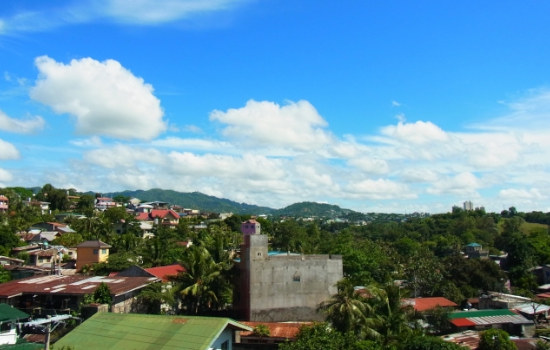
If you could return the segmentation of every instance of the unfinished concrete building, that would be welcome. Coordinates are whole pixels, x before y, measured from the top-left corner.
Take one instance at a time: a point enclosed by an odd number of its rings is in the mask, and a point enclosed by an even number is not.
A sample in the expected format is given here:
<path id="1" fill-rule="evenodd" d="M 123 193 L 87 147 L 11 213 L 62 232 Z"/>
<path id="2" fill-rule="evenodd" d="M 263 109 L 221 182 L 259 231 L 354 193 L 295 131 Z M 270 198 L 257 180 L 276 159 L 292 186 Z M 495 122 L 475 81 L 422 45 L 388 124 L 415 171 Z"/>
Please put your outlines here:
<path id="1" fill-rule="evenodd" d="M 283 321 L 322 321 L 325 317 L 317 311 L 319 304 L 337 293 L 336 282 L 343 278 L 343 268 L 341 256 L 288 254 L 277 254 L 273 255 L 268 253 L 268 237 L 258 233 L 254 234 L 246 233 L 244 237 L 244 243 L 241 247 L 241 260 L 239 264 L 239 287 L 236 304 L 241 314 L 242 319 L 250 321 L 276 322 Z"/>

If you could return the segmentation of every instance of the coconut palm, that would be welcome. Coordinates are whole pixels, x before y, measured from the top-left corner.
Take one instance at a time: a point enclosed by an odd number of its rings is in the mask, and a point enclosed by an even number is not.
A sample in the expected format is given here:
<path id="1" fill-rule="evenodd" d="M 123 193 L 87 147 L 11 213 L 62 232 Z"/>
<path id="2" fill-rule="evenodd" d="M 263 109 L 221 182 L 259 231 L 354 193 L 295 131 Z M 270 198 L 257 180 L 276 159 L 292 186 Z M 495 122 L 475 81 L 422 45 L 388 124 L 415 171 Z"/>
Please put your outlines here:
<path id="1" fill-rule="evenodd" d="M 187 251 L 181 264 L 186 270 L 177 276 L 176 282 L 180 298 L 188 313 L 195 314 L 203 313 L 220 307 L 220 301 L 223 300 L 222 296 L 226 291 L 230 287 L 228 283 L 221 283 L 222 265 L 214 261 L 206 248 L 198 246 L 191 246 Z"/>
<path id="2" fill-rule="evenodd" d="M 341 280 L 337 283 L 337 293 L 330 299 L 320 305 L 320 310 L 325 311 L 327 321 L 337 330 L 344 333 L 348 332 L 352 332 L 357 335 L 367 336 L 371 338 L 377 338 L 379 335 L 372 326 L 377 323 L 373 313 L 372 307 L 362 295 L 356 292 L 350 280 L 345 278 Z"/>

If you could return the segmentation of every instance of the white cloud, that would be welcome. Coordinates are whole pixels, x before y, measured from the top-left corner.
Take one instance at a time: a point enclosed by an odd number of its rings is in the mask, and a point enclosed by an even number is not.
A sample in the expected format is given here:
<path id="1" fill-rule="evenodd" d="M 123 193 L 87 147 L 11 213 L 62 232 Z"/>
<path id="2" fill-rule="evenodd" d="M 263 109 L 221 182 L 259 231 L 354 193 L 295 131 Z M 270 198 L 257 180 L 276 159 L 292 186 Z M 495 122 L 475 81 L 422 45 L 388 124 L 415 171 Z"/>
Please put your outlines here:
<path id="1" fill-rule="evenodd" d="M 393 125 L 382 128 L 381 133 L 387 136 L 400 141 L 413 144 L 423 144 L 435 142 L 444 142 L 448 141 L 448 135 L 442 129 L 431 122 L 418 121 L 415 123 L 405 123 L 401 121 L 395 126 Z"/>
<path id="2" fill-rule="evenodd" d="M 359 157 L 351 159 L 348 162 L 350 165 L 357 168 L 363 172 L 370 174 L 376 174 L 380 175 L 387 174 L 390 170 L 388 163 L 384 160 L 366 156 L 364 157 Z"/>
<path id="3" fill-rule="evenodd" d="M 69 141 L 74 146 L 87 148 L 90 147 L 100 147 L 102 146 L 102 142 L 100 137 L 94 136 L 89 138 L 83 139 L 77 139 Z"/>
<path id="4" fill-rule="evenodd" d="M 26 134 L 35 132 L 39 130 L 43 129 L 45 123 L 42 117 L 38 116 L 30 117 L 25 120 L 20 120 L 11 118 L 2 111 L 0 109 L 0 130 L 16 133 L 21 133 Z"/>
<path id="5" fill-rule="evenodd" d="M 368 179 L 348 184 L 345 189 L 351 197 L 377 200 L 398 199 L 409 199 L 416 198 L 416 195 L 406 185 L 390 180 L 381 178 L 376 180 Z"/>
<path id="6" fill-rule="evenodd" d="M 1 139 L 0 140 L 0 160 L 19 159 L 20 155 L 19 152 L 14 145 Z"/>
<path id="7" fill-rule="evenodd" d="M 210 120 L 217 121 L 227 125 L 222 131 L 223 135 L 247 148 L 281 148 L 301 152 L 316 151 L 328 145 L 332 140 L 331 135 L 323 129 L 327 126 L 326 121 L 321 117 L 313 106 L 307 101 L 290 102 L 283 106 L 272 102 L 251 100 L 246 103 L 246 106 L 238 109 L 230 109 L 225 112 L 216 110 L 211 113 Z"/>
<path id="8" fill-rule="evenodd" d="M 176 21 L 177 20 L 184 19 L 193 15 L 227 10 L 245 2 L 244 0 L 164 0 L 160 7 L 158 1 L 152 0 L 136 0 L 132 1 L 122 0 L 111 0 L 106 2 L 105 13 L 116 21 L 137 24 L 145 24 L 149 25 Z"/>
<path id="9" fill-rule="evenodd" d="M 543 196 L 539 189 L 533 188 L 529 189 L 513 188 L 507 188 L 499 191 L 499 198 L 503 200 L 511 201 L 518 200 L 541 200 L 547 198 L 547 196 Z"/>
<path id="10" fill-rule="evenodd" d="M 234 148 L 231 143 L 226 142 L 217 140 L 212 140 L 196 138 L 190 138 L 168 137 L 164 139 L 160 139 L 152 141 L 153 146 L 170 148 L 181 149 L 188 149 L 208 151 L 208 150 L 215 151 L 230 152 L 232 149 L 234 153 L 235 152 Z"/>
<path id="11" fill-rule="evenodd" d="M 428 193 L 437 195 L 450 194 L 454 194 L 473 195 L 477 193 L 476 190 L 481 187 L 481 183 L 479 179 L 473 174 L 469 172 L 463 172 L 457 174 L 453 176 L 449 176 L 444 178 L 440 178 L 437 182 L 433 183 L 428 189 Z"/>
<path id="12" fill-rule="evenodd" d="M 67 113 L 75 117 L 77 133 L 88 135 L 100 135 L 123 139 L 137 139 L 148 140 L 156 137 L 166 129 L 166 124 L 163 120 L 163 112 L 160 106 L 160 102 L 153 94 L 153 89 L 151 85 L 144 82 L 142 78 L 137 77 L 115 60 L 97 61 L 91 58 L 83 58 L 79 60 L 73 60 L 67 65 L 56 61 L 46 56 L 37 57 L 35 62 L 40 73 L 35 85 L 31 90 L 31 98 L 51 107 L 57 113 Z"/>
<path id="13" fill-rule="evenodd" d="M 13 175 L 8 171 L 4 169 L 0 168 L 0 187 L 4 187 L 8 186 L 3 183 L 8 183 L 13 180 Z"/>
<path id="14" fill-rule="evenodd" d="M 15 35 L 20 33 L 46 31 L 61 27 L 70 25 L 103 21 L 126 24 L 139 25 L 159 25 L 172 22 L 189 20 L 198 16 L 211 13 L 226 12 L 252 0 L 164 0 L 161 7 L 156 0 L 82 0 L 70 2 L 43 5 L 37 2 L 30 9 L 20 5 L 17 12 L 10 14 L 5 14 L 0 20 L 0 35 Z"/>

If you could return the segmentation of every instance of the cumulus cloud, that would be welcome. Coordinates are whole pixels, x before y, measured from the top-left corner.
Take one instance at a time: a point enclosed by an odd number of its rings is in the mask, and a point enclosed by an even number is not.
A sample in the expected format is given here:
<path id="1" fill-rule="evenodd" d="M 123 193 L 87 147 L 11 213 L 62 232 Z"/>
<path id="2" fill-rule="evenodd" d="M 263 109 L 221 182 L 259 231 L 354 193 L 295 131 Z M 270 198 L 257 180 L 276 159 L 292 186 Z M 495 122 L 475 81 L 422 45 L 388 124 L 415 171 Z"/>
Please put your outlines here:
<path id="1" fill-rule="evenodd" d="M 272 102 L 249 100 L 244 107 L 236 109 L 230 109 L 225 112 L 216 110 L 210 114 L 210 120 L 220 122 L 226 125 L 222 131 L 223 135 L 248 148 L 265 147 L 274 148 L 281 147 L 300 152 L 315 151 L 328 145 L 332 140 L 330 133 L 324 130 L 328 123 L 318 114 L 316 109 L 307 101 L 290 102 L 282 106 Z"/>
<path id="2" fill-rule="evenodd" d="M 441 178 L 430 186 L 427 191 L 431 194 L 441 195 L 444 194 L 463 194 L 472 195 L 476 193 L 476 189 L 481 188 L 481 182 L 473 173 L 469 172 L 463 172 L 452 176 Z"/>
<path id="3" fill-rule="evenodd" d="M 7 186 L 3 183 L 8 183 L 13 180 L 13 175 L 8 171 L 4 169 L 0 168 L 0 184 L 1 188 Z"/>
<path id="4" fill-rule="evenodd" d="M 0 140 L 0 160 L 18 159 L 20 156 L 19 152 L 14 145 L 1 139 Z"/>
<path id="5" fill-rule="evenodd" d="M 345 189 L 351 196 L 358 198 L 363 198 L 377 200 L 398 199 L 407 199 L 416 198 L 416 196 L 406 185 L 387 179 L 380 178 L 375 180 L 371 179 L 367 179 L 349 184 Z"/>
<path id="6" fill-rule="evenodd" d="M 539 189 L 533 188 L 529 189 L 517 188 L 506 188 L 501 190 L 500 190 L 498 195 L 500 199 L 509 201 L 518 200 L 541 200 L 548 196 L 543 196 Z"/>
<path id="7" fill-rule="evenodd" d="M 86 135 L 100 135 L 123 139 L 137 139 L 148 140 L 156 137 L 166 129 L 166 124 L 163 120 L 163 112 L 160 106 L 160 102 L 153 94 L 153 87 L 141 78 L 135 76 L 118 62 L 114 60 L 108 60 L 100 62 L 91 58 L 74 59 L 68 64 L 60 63 L 46 56 L 36 58 L 35 63 L 40 73 L 35 85 L 31 90 L 31 98 L 49 106 L 57 113 L 67 113 L 75 118 L 77 132 Z"/>
<path id="8" fill-rule="evenodd" d="M 382 128 L 381 133 L 393 139 L 408 143 L 417 144 L 424 144 L 434 142 L 444 142 L 448 140 L 448 135 L 439 127 L 431 122 L 418 121 L 415 123 L 405 123 L 401 120 L 397 125 L 393 125 Z"/>
<path id="9" fill-rule="evenodd" d="M 15 119 L 11 118 L 2 111 L 0 109 L 0 130 L 16 133 L 28 134 L 43 129 L 45 123 L 42 117 L 38 116 L 30 117 L 26 119 L 22 120 Z"/>

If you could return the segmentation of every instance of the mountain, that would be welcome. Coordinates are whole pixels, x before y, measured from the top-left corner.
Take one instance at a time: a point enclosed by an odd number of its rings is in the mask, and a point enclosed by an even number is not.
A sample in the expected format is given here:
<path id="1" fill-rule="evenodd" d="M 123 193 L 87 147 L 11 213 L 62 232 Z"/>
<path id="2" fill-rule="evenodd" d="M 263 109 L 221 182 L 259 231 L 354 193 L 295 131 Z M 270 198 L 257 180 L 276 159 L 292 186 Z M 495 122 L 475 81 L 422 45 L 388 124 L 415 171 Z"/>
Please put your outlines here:
<path id="1" fill-rule="evenodd" d="M 237 214 L 259 215 L 263 214 L 277 216 L 307 217 L 334 218 L 344 217 L 355 214 L 361 214 L 348 209 L 343 209 L 335 205 L 326 204 L 311 202 L 304 202 L 293 204 L 281 209 L 276 209 L 236 202 L 230 200 L 207 195 L 199 192 L 184 193 L 171 190 L 153 189 L 149 190 L 141 190 L 107 193 L 103 193 L 104 196 L 113 197 L 120 195 L 127 197 L 134 197 L 139 199 L 143 202 L 156 201 L 166 202 L 186 208 L 194 209 L 198 209 L 204 212 L 209 212 L 222 213 L 231 212 Z"/>
<path id="2" fill-rule="evenodd" d="M 275 215 L 282 216 L 305 217 L 334 218 L 342 218 L 357 212 L 347 209 L 343 209 L 336 205 L 332 205 L 323 203 L 309 202 L 300 202 L 288 206 L 284 208 L 280 209 L 275 212 Z"/>
<path id="3" fill-rule="evenodd" d="M 263 214 L 270 215 L 276 210 L 268 207 L 264 207 L 242 203 L 207 195 L 199 192 L 184 193 L 171 190 L 153 189 L 148 190 L 143 190 L 127 191 L 111 193 L 103 193 L 104 196 L 113 197 L 120 195 L 127 197 L 134 197 L 140 199 L 142 202 L 157 201 L 167 202 L 171 204 L 191 209 L 198 209 L 204 212 L 209 212 L 222 213 L 231 212 L 237 214 L 247 214 L 258 215 Z"/>

